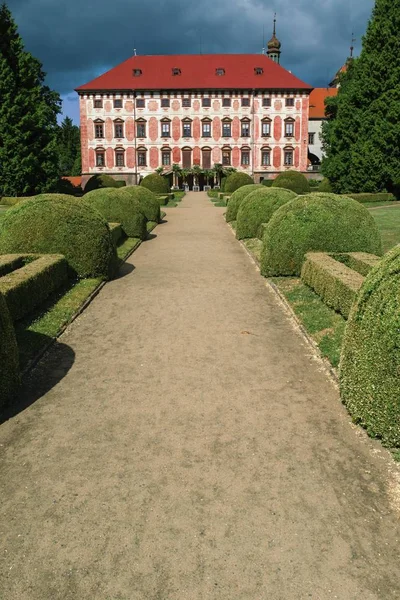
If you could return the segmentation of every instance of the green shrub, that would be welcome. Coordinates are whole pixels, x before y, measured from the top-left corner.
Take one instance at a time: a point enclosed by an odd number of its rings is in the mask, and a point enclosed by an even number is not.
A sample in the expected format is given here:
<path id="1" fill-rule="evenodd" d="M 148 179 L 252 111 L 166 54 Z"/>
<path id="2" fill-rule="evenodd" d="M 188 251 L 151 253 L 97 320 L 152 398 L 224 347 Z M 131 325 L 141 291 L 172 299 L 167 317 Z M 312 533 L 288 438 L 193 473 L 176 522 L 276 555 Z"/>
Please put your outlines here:
<path id="1" fill-rule="evenodd" d="M 148 175 L 141 181 L 140 186 L 148 189 L 152 192 L 158 195 L 168 194 L 170 191 L 169 180 L 156 173 L 153 173 Z"/>
<path id="2" fill-rule="evenodd" d="M 34 260 L 35 255 L 16 254 L 8 254 L 4 255 L 0 255 L 0 277 L 4 276 L 13 271 L 22 267 L 27 262 L 29 262 L 28 257 L 31 257 L 31 260 Z"/>
<path id="3" fill-rule="evenodd" d="M 229 201 L 227 210 L 226 215 L 226 221 L 231 222 L 236 220 L 238 211 L 241 204 L 247 195 L 251 193 L 257 189 L 265 189 L 262 184 L 249 184 L 241 187 L 232 194 Z"/>
<path id="4" fill-rule="evenodd" d="M 144 187 L 136 186 L 129 186 L 120 191 L 122 193 L 127 195 L 131 198 L 139 201 L 141 208 L 141 210 L 148 221 L 155 221 L 158 223 L 160 220 L 160 203 L 155 195 L 151 191 Z"/>
<path id="5" fill-rule="evenodd" d="M 8 210 L 0 222 L 0 253 L 22 253 L 61 254 L 65 256 L 74 275 L 81 277 L 98 277 L 109 278 L 113 273 L 117 264 L 116 252 L 108 225 L 102 216 L 82 201 L 71 196 L 54 194 L 44 194 L 35 198 L 22 202 Z"/>
<path id="6" fill-rule="evenodd" d="M 281 206 L 296 196 L 294 192 L 280 188 L 267 188 L 263 187 L 252 192 L 245 197 L 240 206 L 237 215 L 236 235 L 237 239 L 256 238 L 262 224 L 268 223 L 275 211 Z"/>
<path id="7" fill-rule="evenodd" d="M 356 422 L 365 427 L 370 435 L 380 438 L 386 447 L 400 447 L 400 401 L 399 384 L 400 362 L 400 311 L 399 307 L 400 289 L 400 244 L 383 257 L 380 263 L 369 273 L 353 307 L 348 322 L 343 343 L 340 366 L 340 386 L 342 399 Z"/>
<path id="8" fill-rule="evenodd" d="M 382 245 L 379 232 L 372 216 L 368 210 L 359 203 L 345 196 L 312 194 L 303 196 L 298 196 L 278 209 L 269 222 L 265 230 L 261 258 L 261 271 L 264 276 L 272 276 L 299 275 L 305 254 L 310 251 L 341 252 L 366 252 L 378 255 L 382 254 Z"/>
<path id="9" fill-rule="evenodd" d="M 223 192 L 225 191 L 226 181 L 227 181 L 227 177 L 222 177 L 221 180 L 220 191 Z"/>
<path id="10" fill-rule="evenodd" d="M 396 199 L 394 195 L 389 193 L 350 193 L 346 195 L 362 203 L 383 202 L 396 202 Z"/>
<path id="11" fill-rule="evenodd" d="M 12 398 L 16 391 L 20 382 L 19 369 L 19 360 L 18 351 L 13 324 L 5 300 L 0 293 L 0 409 L 4 406 L 6 402 Z"/>
<path id="12" fill-rule="evenodd" d="M 116 247 L 120 242 L 120 241 L 126 237 L 123 231 L 122 227 L 120 223 L 115 223 L 109 222 L 111 223 L 108 223 L 113 241 Z"/>
<path id="13" fill-rule="evenodd" d="M 271 179 L 264 179 L 261 183 L 263 186 L 268 187 L 272 187 L 273 181 L 275 180 Z"/>
<path id="14" fill-rule="evenodd" d="M 49 296 L 67 282 L 68 278 L 68 266 L 65 258 L 60 255 L 45 255 L 6 275 L 0 278 L 0 291 L 5 299 L 11 316 L 14 321 L 20 319 L 29 314 L 36 308 L 42 304 L 46 299 Z"/>
<path id="15" fill-rule="evenodd" d="M 116 185 L 117 183 L 116 187 L 120 189 L 121 188 L 125 188 L 126 186 L 126 181 L 122 180 L 116 180 Z"/>
<path id="16" fill-rule="evenodd" d="M 226 180 L 224 189 L 222 191 L 227 192 L 225 193 L 231 194 L 241 187 L 247 185 L 254 184 L 254 180 L 247 174 L 242 172 L 236 172 L 229 175 Z"/>
<path id="17" fill-rule="evenodd" d="M 297 171 L 289 170 L 280 174 L 275 178 L 273 182 L 272 187 L 278 187 L 292 190 L 298 195 L 310 193 L 310 186 L 308 181 L 306 177 L 301 173 Z"/>
<path id="18" fill-rule="evenodd" d="M 325 253 L 307 253 L 305 259 L 301 273 L 301 280 L 315 291 L 329 307 L 340 313 L 346 318 L 349 316 L 350 310 L 356 298 L 358 292 L 364 280 L 363 276 Z"/>
<path id="19" fill-rule="evenodd" d="M 208 197 L 213 198 L 218 198 L 218 194 L 219 194 L 218 190 L 208 190 L 207 193 Z"/>
<path id="20" fill-rule="evenodd" d="M 324 178 L 320 184 L 319 183 L 318 191 L 323 192 L 328 192 L 332 193 L 333 191 L 333 189 L 328 178 Z"/>
<path id="21" fill-rule="evenodd" d="M 350 252 L 352 253 L 341 254 L 337 254 L 331 255 L 337 260 L 338 260 L 347 266 L 365 277 L 372 269 L 378 265 L 382 258 L 375 255 L 362 252 Z"/>
<path id="22" fill-rule="evenodd" d="M 14 206 L 15 205 L 22 201 L 30 199 L 32 197 L 1 197 L 0 200 L 0 205 Z"/>
<path id="23" fill-rule="evenodd" d="M 94 190 L 105 188 L 115 188 L 119 187 L 119 183 L 110 176 L 105 174 L 101 174 L 99 175 L 95 175 L 90 178 L 86 184 L 84 190 L 85 194 Z"/>
<path id="24" fill-rule="evenodd" d="M 158 196 L 156 197 L 158 202 L 160 206 L 165 206 L 168 204 L 169 200 L 168 194 L 163 196 Z"/>
<path id="25" fill-rule="evenodd" d="M 309 179 L 308 182 L 311 190 L 318 189 L 319 189 L 321 182 L 320 180 L 313 179 Z"/>
<path id="26" fill-rule="evenodd" d="M 124 190 L 120 190 L 108 188 L 95 190 L 85 195 L 84 201 L 89 207 L 98 211 L 104 218 L 108 222 L 120 223 L 126 236 L 137 238 L 144 240 L 147 236 L 146 224 L 147 220 L 144 214 L 139 200 L 135 198 Z"/>

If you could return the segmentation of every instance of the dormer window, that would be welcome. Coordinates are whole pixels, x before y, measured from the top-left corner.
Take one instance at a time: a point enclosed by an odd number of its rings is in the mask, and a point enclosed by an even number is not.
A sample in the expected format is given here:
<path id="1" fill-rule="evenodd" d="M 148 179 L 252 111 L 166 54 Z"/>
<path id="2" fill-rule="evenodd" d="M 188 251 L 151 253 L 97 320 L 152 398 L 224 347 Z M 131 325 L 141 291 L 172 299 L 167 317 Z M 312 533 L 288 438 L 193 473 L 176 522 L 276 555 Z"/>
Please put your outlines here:
<path id="1" fill-rule="evenodd" d="M 263 68 L 261 67 L 255 67 L 254 71 L 255 73 L 255 75 L 262 75 L 263 73 Z"/>
<path id="2" fill-rule="evenodd" d="M 133 69 L 133 75 L 134 77 L 138 77 L 142 75 L 142 70 L 140 69 Z"/>
<path id="3" fill-rule="evenodd" d="M 216 74 L 217 76 L 221 76 L 225 75 L 225 69 L 223 68 L 217 68 L 216 70 Z"/>
<path id="4" fill-rule="evenodd" d="M 177 76 L 181 75 L 181 69 L 177 68 L 172 68 L 172 74 L 173 76 Z"/>

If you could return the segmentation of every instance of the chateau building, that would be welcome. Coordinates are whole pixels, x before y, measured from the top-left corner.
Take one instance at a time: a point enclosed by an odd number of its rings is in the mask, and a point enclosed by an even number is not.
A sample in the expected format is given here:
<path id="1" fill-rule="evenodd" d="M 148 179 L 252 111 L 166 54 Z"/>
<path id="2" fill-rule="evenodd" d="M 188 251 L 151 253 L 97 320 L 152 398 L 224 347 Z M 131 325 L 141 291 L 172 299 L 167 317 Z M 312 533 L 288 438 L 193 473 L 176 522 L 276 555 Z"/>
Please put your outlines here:
<path id="1" fill-rule="evenodd" d="M 309 118 L 308 138 L 309 154 L 309 159 L 311 164 L 308 169 L 311 171 L 319 171 L 320 166 L 323 156 L 321 132 L 322 134 L 322 125 L 327 119 L 325 113 L 325 99 L 328 97 L 336 96 L 338 92 L 338 88 L 315 88 L 310 95 Z"/>
<path id="2" fill-rule="evenodd" d="M 143 177 L 161 167 L 173 184 L 172 165 L 177 164 L 184 170 L 197 165 L 206 170 L 213 168 L 214 164 L 233 167 L 254 177 L 255 181 L 274 177 L 280 172 L 288 168 L 306 172 L 308 163 L 308 137 L 309 95 L 313 88 L 280 66 L 280 43 L 276 38 L 274 26 L 274 34 L 268 45 L 267 54 L 148 56 L 134 56 L 89 83 L 77 88 L 80 99 L 83 186 L 92 174 L 107 173 L 130 184 L 138 183 Z"/>

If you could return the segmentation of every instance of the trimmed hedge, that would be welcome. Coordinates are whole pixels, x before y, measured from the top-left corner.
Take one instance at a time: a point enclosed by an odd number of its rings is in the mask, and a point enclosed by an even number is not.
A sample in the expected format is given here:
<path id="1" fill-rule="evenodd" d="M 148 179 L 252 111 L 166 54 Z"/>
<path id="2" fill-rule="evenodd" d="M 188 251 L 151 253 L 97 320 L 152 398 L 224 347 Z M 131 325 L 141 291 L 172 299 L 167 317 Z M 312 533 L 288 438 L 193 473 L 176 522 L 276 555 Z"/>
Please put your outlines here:
<path id="1" fill-rule="evenodd" d="M 140 182 L 140 186 L 148 189 L 152 192 L 156 194 L 168 194 L 170 191 L 169 181 L 164 177 L 156 173 L 153 173 L 148 175 Z"/>
<path id="2" fill-rule="evenodd" d="M 84 189 L 85 194 L 94 190 L 106 188 L 116 188 L 120 187 L 120 182 L 115 181 L 111 176 L 104 174 L 95 175 L 90 178 L 87 182 Z"/>
<path id="3" fill-rule="evenodd" d="M 306 194 L 310 192 L 310 186 L 308 181 L 306 177 L 301 173 L 297 171 L 292 170 L 288 170 L 279 174 L 273 181 L 272 187 L 276 187 L 288 189 L 294 191 L 297 195 Z"/>
<path id="4" fill-rule="evenodd" d="M 129 186 L 120 191 L 122 193 L 127 195 L 131 198 L 138 200 L 140 204 L 141 210 L 146 218 L 150 221 L 160 222 L 160 204 L 156 196 L 151 191 L 146 188 L 138 186 Z"/>
<path id="5" fill-rule="evenodd" d="M 297 197 L 279 208 L 272 217 L 265 230 L 261 258 L 261 273 L 266 276 L 300 275 L 302 264 L 306 253 L 312 251 L 338 252 L 339 253 L 360 251 L 378 255 L 382 255 L 382 245 L 380 235 L 374 219 L 368 210 L 356 201 L 344 196 L 311 194 Z"/>
<path id="6" fill-rule="evenodd" d="M 351 308 L 364 281 L 364 277 L 325 253 L 307 253 L 305 259 L 301 273 L 301 277 L 302 281 L 314 290 L 328 306 L 339 312 L 346 318 L 348 318 Z"/>
<path id="7" fill-rule="evenodd" d="M 334 258 L 365 277 L 372 269 L 378 265 L 382 258 L 375 255 L 362 252 L 353 252 L 351 253 L 341 254 L 337 255 L 333 255 Z"/>
<path id="8" fill-rule="evenodd" d="M 23 253 L 60 254 L 64 255 L 74 275 L 81 277 L 97 277 L 110 278 L 118 265 L 116 251 L 108 225 L 102 216 L 82 201 L 67 195 L 45 194 L 18 204 L 7 211 L 0 222 L 0 253 Z"/>
<path id="9" fill-rule="evenodd" d="M 399 384 L 400 360 L 400 244 L 383 257 L 378 266 L 371 271 L 361 289 L 348 321 L 343 342 L 340 366 L 340 386 L 342 400 L 352 415 L 354 421 L 365 427 L 371 436 L 381 438 L 383 444 L 388 447 L 400 447 L 400 399 Z"/>
<path id="10" fill-rule="evenodd" d="M 258 236 L 260 226 L 265 223 L 268 223 L 275 211 L 281 206 L 296 196 L 294 192 L 280 188 L 265 188 L 257 189 L 245 197 L 240 206 L 237 215 L 236 235 L 237 239 L 254 238 Z"/>
<path id="11" fill-rule="evenodd" d="M 122 227 L 120 223 L 108 223 L 113 241 L 116 246 L 118 246 L 119 242 L 125 237 Z"/>
<path id="12" fill-rule="evenodd" d="M 265 179 L 261 182 L 261 186 L 262 185 L 266 187 L 272 187 L 273 181 L 275 180 L 271 179 Z"/>
<path id="13" fill-rule="evenodd" d="M 222 191 L 228 193 L 226 194 L 231 194 L 241 187 L 247 185 L 254 184 L 254 180 L 247 174 L 242 172 L 237 172 L 229 175 L 226 180 L 225 185 L 223 189 L 221 188 Z"/>
<path id="14" fill-rule="evenodd" d="M 257 189 L 265 189 L 265 187 L 260 184 L 250 184 L 241 187 L 232 194 L 229 201 L 225 219 L 226 218 L 226 222 L 236 221 L 238 211 L 241 204 L 247 195 L 251 193 Z"/>
<path id="15" fill-rule="evenodd" d="M 346 195 L 361 203 L 385 202 L 386 201 L 397 202 L 396 198 L 393 194 L 389 193 L 350 193 Z"/>
<path id="16" fill-rule="evenodd" d="M 22 201 L 27 200 L 33 198 L 31 197 L 1 197 L 0 200 L 0 205 L 14 206 L 15 205 Z"/>
<path id="17" fill-rule="evenodd" d="M 163 195 L 165 196 L 158 196 L 156 197 L 158 202 L 160 206 L 165 206 L 167 205 L 169 201 L 169 196 L 167 195 Z"/>
<path id="18" fill-rule="evenodd" d="M 32 261 L 36 257 L 33 255 L 17 254 L 8 254 L 4 255 L 0 255 L 0 277 L 6 275 L 11 272 L 24 266 L 25 262 L 28 262 L 27 258 L 31 257 Z"/>
<path id="19" fill-rule="evenodd" d="M 148 219 L 144 216 L 140 201 L 125 192 L 127 190 L 118 190 L 110 188 L 106 188 L 92 191 L 84 196 L 84 203 L 92 209 L 96 210 L 109 222 L 119 222 L 125 234 L 129 237 L 134 237 L 143 240 L 147 237 L 146 223 Z"/>
<path id="20" fill-rule="evenodd" d="M 6 402 L 12 398 L 16 391 L 20 382 L 19 367 L 19 357 L 14 328 L 5 299 L 4 299 L 0 292 L 0 409 L 4 406 Z"/>
<path id="21" fill-rule="evenodd" d="M 318 191 L 323 192 L 333 193 L 333 189 L 329 180 L 330 179 L 324 178 L 320 184 L 319 183 Z"/>
<path id="22" fill-rule="evenodd" d="M 15 321 L 21 319 L 43 303 L 45 299 L 67 282 L 68 278 L 68 267 L 66 259 L 60 255 L 45 255 L 10 273 L 0 278 L 0 290 L 6 301 L 11 317 Z"/>
<path id="23" fill-rule="evenodd" d="M 221 179 L 220 190 L 221 192 L 225 191 L 226 181 L 227 181 L 227 177 L 222 177 Z"/>

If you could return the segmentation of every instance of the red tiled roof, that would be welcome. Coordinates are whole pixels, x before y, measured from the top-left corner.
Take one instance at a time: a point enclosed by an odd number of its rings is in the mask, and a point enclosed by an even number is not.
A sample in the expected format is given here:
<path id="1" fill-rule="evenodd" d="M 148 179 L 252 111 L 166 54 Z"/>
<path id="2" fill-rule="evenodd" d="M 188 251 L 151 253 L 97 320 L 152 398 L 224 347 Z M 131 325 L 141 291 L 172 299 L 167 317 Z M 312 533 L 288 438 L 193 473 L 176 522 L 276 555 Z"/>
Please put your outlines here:
<path id="1" fill-rule="evenodd" d="M 312 86 L 308 85 L 266 56 L 261 54 L 212 54 L 210 55 L 174 55 L 152 56 L 134 56 L 102 75 L 88 83 L 77 88 L 78 93 L 88 90 L 152 90 L 191 89 L 298 89 L 311 90 Z M 255 67 L 262 67 L 263 73 L 258 76 L 255 72 Z M 141 70 L 142 74 L 136 77 L 132 75 L 135 69 Z M 224 75 L 217 75 L 216 69 L 224 69 Z M 173 69 L 180 69 L 180 75 L 173 75 Z"/>
<path id="2" fill-rule="evenodd" d="M 75 187 L 77 187 L 81 186 L 82 182 L 82 177 L 80 176 L 72 176 L 70 177 L 62 177 L 63 180 L 67 180 L 68 181 Z"/>
<path id="3" fill-rule="evenodd" d="M 325 119 L 325 108 L 324 101 L 326 97 L 331 97 L 336 96 L 338 92 L 338 88 L 315 88 L 310 95 L 310 99 L 309 118 L 320 119 Z"/>

